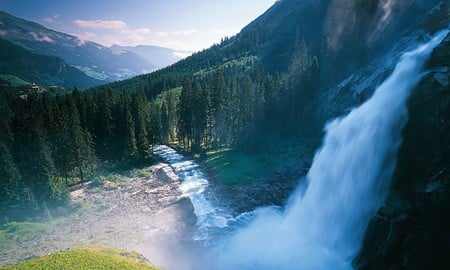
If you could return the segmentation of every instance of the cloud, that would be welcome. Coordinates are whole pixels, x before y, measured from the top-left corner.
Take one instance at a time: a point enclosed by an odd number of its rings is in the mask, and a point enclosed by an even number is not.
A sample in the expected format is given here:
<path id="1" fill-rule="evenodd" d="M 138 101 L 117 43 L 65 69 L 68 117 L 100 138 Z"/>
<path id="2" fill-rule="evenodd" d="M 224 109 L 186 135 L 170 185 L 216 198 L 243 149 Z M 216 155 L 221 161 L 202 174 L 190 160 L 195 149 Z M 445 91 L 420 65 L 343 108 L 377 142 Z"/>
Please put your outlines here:
<path id="1" fill-rule="evenodd" d="M 145 41 L 152 32 L 149 28 L 142 28 L 132 29 L 128 26 L 126 22 L 118 20 L 84 20 L 78 19 L 73 21 L 75 25 L 81 28 L 87 28 L 91 29 L 96 33 L 89 32 L 82 35 L 82 38 L 86 40 L 94 40 L 107 46 L 115 44 L 124 45 L 135 44 L 139 44 Z"/>
<path id="2" fill-rule="evenodd" d="M 90 39 L 86 39 L 85 37 L 77 37 L 76 41 L 78 46 L 82 46 L 86 44 L 86 42 Z M 96 34 L 91 33 L 88 33 L 84 36 L 88 36 L 90 34 L 91 38 L 96 36 L 94 35 Z"/>
<path id="3" fill-rule="evenodd" d="M 134 28 L 128 25 L 125 21 L 117 20 L 89 20 L 77 19 L 71 22 L 82 31 L 77 34 L 80 38 L 78 45 L 83 45 L 87 40 L 91 40 L 106 46 L 110 46 L 115 44 L 123 46 L 152 45 L 156 45 L 169 48 L 181 50 L 198 50 L 199 46 L 196 44 L 187 45 L 193 42 L 191 36 L 198 33 L 197 29 L 184 29 L 165 31 L 153 31 L 147 27 Z M 188 55 L 182 54 L 178 57 L 185 57 Z M 85 33 L 83 29 L 87 30 Z"/>
<path id="4" fill-rule="evenodd" d="M 8 32 L 3 30 L 0 30 L 0 36 L 3 36 L 8 34 Z"/>
<path id="5" fill-rule="evenodd" d="M 43 42 L 54 43 L 55 41 L 48 36 L 41 36 L 33 32 L 30 32 L 30 34 L 35 40 L 36 41 Z"/>
<path id="6" fill-rule="evenodd" d="M 169 36 L 169 33 L 165 32 L 156 32 L 156 34 L 162 37 L 166 37 Z"/>
<path id="7" fill-rule="evenodd" d="M 126 23 L 122 21 L 118 20 L 82 20 L 78 19 L 73 21 L 73 23 L 77 26 L 82 28 L 101 29 L 114 29 L 118 30 L 127 29 L 128 27 Z"/>

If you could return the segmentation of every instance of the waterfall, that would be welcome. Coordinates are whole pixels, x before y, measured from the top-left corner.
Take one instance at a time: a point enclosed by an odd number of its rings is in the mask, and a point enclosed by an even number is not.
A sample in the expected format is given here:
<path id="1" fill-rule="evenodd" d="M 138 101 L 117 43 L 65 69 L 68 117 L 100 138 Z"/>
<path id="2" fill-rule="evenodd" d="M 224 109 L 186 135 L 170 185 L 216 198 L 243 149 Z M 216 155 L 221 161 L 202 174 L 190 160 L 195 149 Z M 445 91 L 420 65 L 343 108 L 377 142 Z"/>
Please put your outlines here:
<path id="1" fill-rule="evenodd" d="M 222 269 L 253 269 L 257 270 L 280 269 L 351 269 L 351 261 L 360 249 L 366 228 L 371 216 L 384 202 L 396 163 L 397 152 L 402 141 L 401 132 L 407 120 L 407 101 L 411 91 L 424 75 L 422 68 L 432 51 L 450 31 L 445 30 L 436 34 L 429 42 L 403 54 L 391 75 L 377 88 L 372 97 L 359 107 L 352 110 L 347 116 L 336 119 L 328 124 L 325 129 L 326 133 L 321 149 L 317 151 L 306 179 L 306 186 L 298 187 L 282 211 L 271 206 L 254 211 L 256 216 L 252 223 L 239 231 L 221 248 L 215 267 Z"/>

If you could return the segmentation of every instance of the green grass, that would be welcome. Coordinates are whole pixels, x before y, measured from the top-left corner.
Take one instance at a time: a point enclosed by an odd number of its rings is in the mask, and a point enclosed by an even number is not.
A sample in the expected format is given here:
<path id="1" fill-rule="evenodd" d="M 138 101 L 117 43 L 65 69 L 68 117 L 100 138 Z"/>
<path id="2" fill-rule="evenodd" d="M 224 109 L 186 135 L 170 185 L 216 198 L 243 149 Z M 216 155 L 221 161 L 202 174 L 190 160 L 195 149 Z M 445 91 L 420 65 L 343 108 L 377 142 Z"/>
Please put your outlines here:
<path id="1" fill-rule="evenodd" d="M 39 234 L 43 231 L 46 225 L 42 223 L 26 222 L 11 222 L 7 223 L 0 227 L 0 247 L 7 245 L 30 240 Z"/>
<path id="2" fill-rule="evenodd" d="M 18 77 L 13 75 L 5 74 L 0 74 L 0 79 L 1 79 L 7 82 L 12 86 L 14 87 L 25 86 L 30 85 L 30 83 L 25 81 Z"/>
<path id="3" fill-rule="evenodd" d="M 255 65 L 255 63 L 259 62 L 261 60 L 256 56 L 251 55 L 249 56 L 245 56 L 238 59 L 226 61 L 228 60 L 224 59 L 224 63 L 222 64 L 218 67 L 214 67 L 206 69 L 201 70 L 195 73 L 194 72 L 194 76 L 202 77 L 213 73 L 219 68 L 223 70 L 231 68 L 234 66 L 239 66 L 247 68 L 245 69 L 250 69 L 251 67 Z"/>
<path id="4" fill-rule="evenodd" d="M 132 169 L 130 173 L 131 178 L 132 177 L 145 178 L 150 178 L 153 174 L 154 172 L 151 170 L 147 168 L 143 168 L 145 169 Z"/>
<path id="5" fill-rule="evenodd" d="M 177 87 L 169 90 L 164 91 L 157 95 L 155 101 L 156 104 L 160 104 L 164 101 L 166 100 L 166 96 L 168 91 L 171 91 L 174 96 L 175 100 L 179 100 L 180 94 L 181 96 L 182 87 Z"/>
<path id="6" fill-rule="evenodd" d="M 321 143 L 321 139 L 313 138 L 307 132 L 295 140 L 280 140 L 276 146 L 265 152 L 253 153 L 242 152 L 231 149 L 225 148 L 207 151 L 205 156 L 198 157 L 207 171 L 218 178 L 218 180 L 226 184 L 246 183 L 268 177 L 275 172 L 284 172 L 288 167 L 310 162 L 313 155 Z"/>
<path id="7" fill-rule="evenodd" d="M 127 270 L 143 269 L 144 270 L 157 270 L 157 268 L 150 266 L 142 255 L 135 252 L 128 252 L 120 249 L 104 248 L 93 246 L 89 246 L 85 247 L 81 247 L 59 252 L 20 263 L 19 264 L 2 268 L 4 270 L 50 270 L 54 269 L 75 270 L 85 270 L 89 269 L 108 270 L 114 269 Z"/>
<path id="8" fill-rule="evenodd" d="M 282 167 L 286 160 L 297 158 L 298 154 L 294 151 L 282 151 L 275 153 L 261 153 L 255 154 L 249 153 L 245 153 L 229 149 L 219 149 L 221 150 L 208 151 L 203 161 L 204 166 L 224 183 L 229 184 L 240 183 L 244 183 L 260 179 L 274 172 Z"/>

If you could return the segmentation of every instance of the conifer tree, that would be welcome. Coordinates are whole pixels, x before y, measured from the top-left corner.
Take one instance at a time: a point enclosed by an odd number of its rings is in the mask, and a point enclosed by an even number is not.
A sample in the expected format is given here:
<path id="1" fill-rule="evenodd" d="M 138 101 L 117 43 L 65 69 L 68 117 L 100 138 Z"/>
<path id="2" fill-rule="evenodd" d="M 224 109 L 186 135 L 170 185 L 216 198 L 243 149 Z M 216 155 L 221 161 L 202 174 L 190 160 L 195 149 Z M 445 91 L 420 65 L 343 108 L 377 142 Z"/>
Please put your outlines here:
<path id="1" fill-rule="evenodd" d="M 170 123 L 169 114 L 167 108 L 166 103 L 163 101 L 161 105 L 161 117 L 160 115 L 161 123 L 161 141 L 162 143 L 166 143 L 169 141 L 170 135 Z"/>
<path id="2" fill-rule="evenodd" d="M 206 128 L 207 122 L 207 109 L 208 105 L 207 96 L 204 90 L 197 81 L 192 82 L 192 109 L 193 143 L 193 151 L 195 152 L 199 151 L 202 142 L 205 135 Z"/>
<path id="3" fill-rule="evenodd" d="M 176 103 L 177 103 L 174 95 L 172 91 L 168 90 L 165 97 L 168 117 L 168 124 L 169 136 L 168 140 L 173 141 L 176 139 L 175 136 L 175 131 L 177 120 L 177 114 Z"/>
<path id="4" fill-rule="evenodd" d="M 21 187 L 21 176 L 19 171 L 15 164 L 14 160 L 8 147 L 1 139 L 0 142 L 0 198 L 2 198 L 0 201 L 0 212 L 7 214 L 17 208 L 20 204 L 23 199 L 24 201 L 23 187 Z"/>
<path id="5" fill-rule="evenodd" d="M 131 114 L 129 110 L 127 108 L 126 113 L 126 119 L 127 135 L 126 139 L 127 145 L 127 156 L 132 157 L 132 158 L 136 157 L 138 153 L 137 144 L 135 133 L 135 123 Z"/>
<path id="6" fill-rule="evenodd" d="M 193 106 L 192 99 L 191 80 L 187 77 L 183 78 L 182 88 L 178 111 L 178 133 L 179 141 L 182 142 L 185 149 L 190 150 L 190 144 L 191 146 L 193 124 L 192 121 L 193 117 L 192 106 Z"/>

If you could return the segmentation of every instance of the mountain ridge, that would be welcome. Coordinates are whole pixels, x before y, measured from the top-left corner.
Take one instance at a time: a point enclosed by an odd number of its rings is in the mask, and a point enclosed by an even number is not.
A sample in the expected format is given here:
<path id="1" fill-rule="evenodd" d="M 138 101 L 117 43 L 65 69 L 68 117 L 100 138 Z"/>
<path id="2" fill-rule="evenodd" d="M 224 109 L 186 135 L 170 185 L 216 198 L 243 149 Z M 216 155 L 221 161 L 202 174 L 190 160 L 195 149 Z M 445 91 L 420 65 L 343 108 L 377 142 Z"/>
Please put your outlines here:
<path id="1" fill-rule="evenodd" d="M 105 83 L 125 79 L 153 71 L 164 66 L 161 65 L 161 59 L 157 59 L 158 65 L 152 63 L 148 57 L 143 57 L 134 52 L 131 48 L 120 54 L 115 53 L 113 49 L 104 46 L 95 42 L 84 40 L 78 37 L 50 29 L 38 23 L 22 19 L 14 16 L 3 11 L 0 11 L 0 37 L 28 50 L 34 53 L 51 56 L 56 56 L 61 58 L 70 65 L 77 68 L 89 76 L 105 82 Z M 179 60 L 177 57 L 173 59 L 163 60 L 162 64 Z"/>
<path id="2" fill-rule="evenodd" d="M 115 44 L 110 47 L 113 51 L 121 53 L 124 51 L 132 52 L 138 55 L 154 65 L 159 69 L 169 66 L 186 57 L 193 53 L 190 51 L 185 51 L 175 50 L 168 48 L 158 46 L 150 45 L 126 46 L 122 46 Z"/>
<path id="3" fill-rule="evenodd" d="M 42 86 L 62 86 L 68 89 L 76 88 L 85 89 L 102 83 L 102 81 L 89 77 L 79 70 L 69 65 L 61 58 L 53 56 L 47 56 L 35 54 L 6 40 L 0 39 L 0 74 L 9 74 L 14 75 L 31 83 L 35 83 Z"/>

